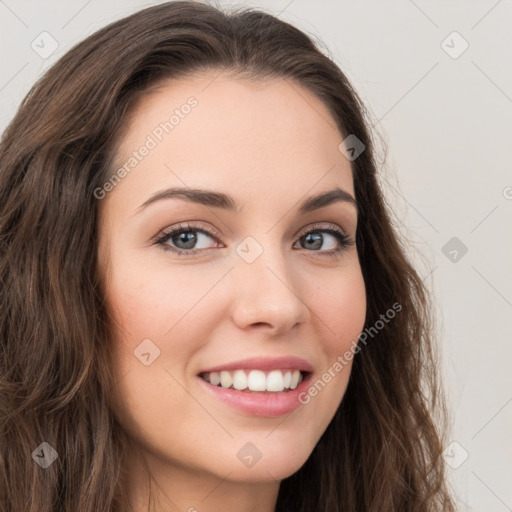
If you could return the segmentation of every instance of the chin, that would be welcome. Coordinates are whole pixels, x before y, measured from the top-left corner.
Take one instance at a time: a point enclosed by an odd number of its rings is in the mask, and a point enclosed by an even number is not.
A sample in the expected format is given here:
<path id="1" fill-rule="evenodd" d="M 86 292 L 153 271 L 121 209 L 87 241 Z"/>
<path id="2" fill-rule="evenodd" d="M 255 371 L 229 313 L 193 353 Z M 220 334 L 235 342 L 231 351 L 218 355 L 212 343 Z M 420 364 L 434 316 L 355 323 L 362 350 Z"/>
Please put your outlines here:
<path id="1" fill-rule="evenodd" d="M 227 456 L 221 457 L 226 463 L 220 472 L 218 465 L 215 469 L 216 473 L 222 472 L 224 477 L 231 472 L 229 480 L 240 482 L 261 482 L 280 481 L 287 478 L 297 472 L 306 462 L 314 449 L 314 445 L 307 449 L 310 444 L 304 440 L 297 442 L 283 442 L 279 437 L 272 434 L 265 440 L 250 442 L 244 442 L 241 448 L 237 448 L 237 456 L 229 462 Z"/>

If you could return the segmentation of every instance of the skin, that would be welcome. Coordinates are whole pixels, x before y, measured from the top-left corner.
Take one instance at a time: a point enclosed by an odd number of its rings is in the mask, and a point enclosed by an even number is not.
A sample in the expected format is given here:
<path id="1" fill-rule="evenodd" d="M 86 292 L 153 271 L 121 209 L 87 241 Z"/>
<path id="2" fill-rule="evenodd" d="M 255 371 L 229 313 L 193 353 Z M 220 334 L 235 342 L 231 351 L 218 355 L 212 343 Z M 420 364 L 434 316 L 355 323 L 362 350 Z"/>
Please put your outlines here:
<path id="1" fill-rule="evenodd" d="M 287 415 L 274 418 L 258 417 L 239 412 L 207 394 L 197 376 L 202 369 L 254 356 L 275 357 L 293 355 L 307 359 L 315 368 L 313 383 L 354 343 L 364 326 L 366 306 L 365 288 L 355 245 L 348 246 L 333 258 L 324 253 L 340 246 L 335 237 L 323 231 L 324 244 L 311 250 L 300 238 L 311 224 L 335 224 L 354 239 L 357 225 L 357 209 L 349 202 L 338 202 L 301 216 L 296 206 L 308 197 L 338 186 L 354 197 L 350 163 L 338 149 L 343 138 L 323 102 L 303 87 L 284 79 L 252 80 L 206 71 L 162 85 L 140 99 L 127 120 L 116 158 L 122 164 L 171 113 L 193 95 L 199 104 L 100 202 L 99 265 L 105 284 L 107 305 L 112 317 L 113 372 L 118 380 L 111 397 L 115 416 L 134 442 L 123 467 L 127 474 L 125 484 L 134 510 L 143 512 L 147 493 L 141 461 L 145 461 L 153 476 L 157 510 L 269 512 L 275 508 L 280 481 L 296 472 L 305 463 L 341 403 L 351 373 L 351 361 L 311 401 Z M 136 213 L 137 208 L 153 194 L 169 187 L 203 188 L 230 194 L 244 207 L 243 213 L 200 205 L 177 198 L 159 200 Z M 200 234 L 195 255 L 177 255 L 151 243 L 165 230 L 184 222 L 212 228 L 219 240 Z M 264 248 L 262 254 L 250 265 L 236 253 L 236 247 L 250 235 Z M 147 367 L 133 353 L 143 339 L 151 339 L 161 354 Z M 262 459 L 248 469 L 236 454 L 249 441 L 262 453 Z M 175 237 L 166 246 L 185 248 Z"/>

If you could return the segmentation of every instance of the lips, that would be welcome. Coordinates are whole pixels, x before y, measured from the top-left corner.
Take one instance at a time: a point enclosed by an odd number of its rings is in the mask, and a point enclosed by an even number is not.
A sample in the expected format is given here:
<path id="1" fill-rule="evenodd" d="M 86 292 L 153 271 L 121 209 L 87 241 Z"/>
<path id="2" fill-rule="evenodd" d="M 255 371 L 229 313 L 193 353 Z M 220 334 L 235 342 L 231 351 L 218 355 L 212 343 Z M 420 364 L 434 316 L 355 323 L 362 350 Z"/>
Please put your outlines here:
<path id="1" fill-rule="evenodd" d="M 313 367 L 309 362 L 301 358 L 292 357 L 270 358 L 257 357 L 233 362 L 204 369 L 198 374 L 199 380 L 209 394 L 224 403 L 244 413 L 255 416 L 274 417 L 289 413 L 300 406 L 299 396 L 309 384 Z"/>
<path id="2" fill-rule="evenodd" d="M 199 373 L 208 373 L 225 371 L 244 370 L 258 370 L 266 372 L 273 370 L 298 370 L 309 373 L 313 371 L 313 367 L 307 360 L 293 356 L 288 356 L 286 357 L 271 358 L 265 357 L 254 357 L 219 365 L 201 370 Z"/>
<path id="3" fill-rule="evenodd" d="M 220 403 L 224 406 L 243 414 L 250 416 L 271 418 L 281 416 L 290 413 L 304 405 L 299 399 L 307 390 L 312 380 L 312 374 L 307 374 L 303 381 L 299 383 L 296 389 L 280 392 L 252 392 L 236 390 L 232 388 L 228 389 L 213 385 L 198 377 L 198 384 L 204 391 L 209 400 L 213 400 Z"/>

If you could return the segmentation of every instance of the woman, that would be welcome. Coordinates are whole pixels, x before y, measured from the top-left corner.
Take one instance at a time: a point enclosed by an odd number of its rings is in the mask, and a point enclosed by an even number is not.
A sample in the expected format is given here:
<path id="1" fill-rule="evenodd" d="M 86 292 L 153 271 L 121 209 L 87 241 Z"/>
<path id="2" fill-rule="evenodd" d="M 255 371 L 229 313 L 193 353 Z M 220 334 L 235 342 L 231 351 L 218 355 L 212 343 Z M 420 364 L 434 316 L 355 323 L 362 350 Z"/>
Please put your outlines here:
<path id="1" fill-rule="evenodd" d="M 377 180 L 373 148 L 362 103 L 342 72 L 303 32 L 271 16 L 251 9 L 230 14 L 195 2 L 171 2 L 148 8 L 105 27 L 69 51 L 31 90 L 4 134 L 0 148 L 1 463 L 0 509 L 6 512 L 30 510 L 76 512 L 169 510 L 210 511 L 453 511 L 442 464 L 444 404 L 436 373 L 427 294 L 394 229 Z"/>

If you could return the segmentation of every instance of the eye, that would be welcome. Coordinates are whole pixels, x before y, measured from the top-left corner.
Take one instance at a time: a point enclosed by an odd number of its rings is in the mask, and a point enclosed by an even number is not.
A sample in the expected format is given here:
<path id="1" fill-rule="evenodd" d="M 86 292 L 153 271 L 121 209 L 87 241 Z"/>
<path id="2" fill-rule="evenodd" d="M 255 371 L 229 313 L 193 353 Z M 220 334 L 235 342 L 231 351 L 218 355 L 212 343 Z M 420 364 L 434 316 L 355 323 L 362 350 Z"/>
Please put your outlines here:
<path id="1" fill-rule="evenodd" d="M 322 255 L 337 257 L 342 252 L 355 243 L 347 233 L 337 226 L 333 224 L 329 224 L 328 226 L 320 225 L 309 226 L 309 230 L 299 238 L 299 242 L 309 251 L 318 252 Z"/>
<path id="2" fill-rule="evenodd" d="M 193 256 L 210 248 L 223 247 L 218 238 L 208 227 L 187 224 L 176 226 L 163 233 L 154 243 L 166 251 L 170 251 L 178 255 L 188 255 Z M 347 233 L 334 224 L 315 224 L 302 234 L 297 241 L 309 252 L 318 253 L 323 256 L 337 257 L 350 246 L 355 243 Z"/>
<path id="3" fill-rule="evenodd" d="M 336 248 L 338 240 L 335 235 L 331 234 L 326 230 L 322 230 L 324 231 L 311 232 L 301 237 L 301 238 L 298 240 L 304 244 L 306 249 L 311 250 L 318 250 L 323 248 L 325 250 L 332 250 Z M 331 243 L 326 245 L 331 245 L 331 247 L 325 247 L 324 245 L 326 241 Z"/>
<path id="4" fill-rule="evenodd" d="M 162 246 L 162 249 L 177 253 L 178 254 L 186 254 L 196 249 L 209 249 L 208 245 L 212 243 L 207 241 L 210 239 L 216 240 L 216 236 L 211 231 L 205 227 L 200 227 L 188 225 L 182 226 L 184 225 L 177 226 L 166 232 L 154 243 Z"/>

